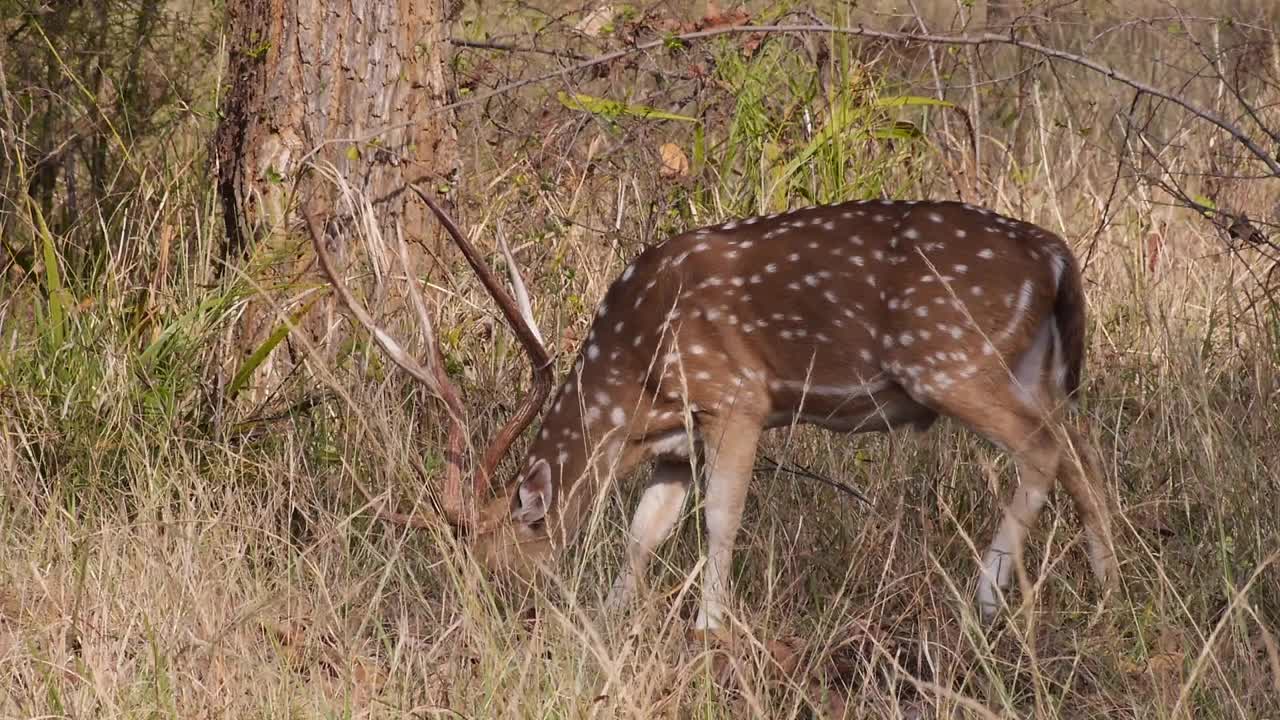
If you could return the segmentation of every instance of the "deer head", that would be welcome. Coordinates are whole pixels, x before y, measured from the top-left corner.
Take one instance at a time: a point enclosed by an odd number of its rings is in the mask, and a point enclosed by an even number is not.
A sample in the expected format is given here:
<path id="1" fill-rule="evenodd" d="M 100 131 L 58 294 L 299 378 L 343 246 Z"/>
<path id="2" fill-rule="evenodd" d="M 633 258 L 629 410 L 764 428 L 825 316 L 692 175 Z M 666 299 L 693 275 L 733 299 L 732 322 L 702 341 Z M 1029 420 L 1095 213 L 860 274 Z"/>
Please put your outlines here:
<path id="1" fill-rule="evenodd" d="M 552 381 L 551 360 L 542 343 L 524 285 L 513 258 L 503 244 L 517 299 L 508 294 L 484 259 L 444 210 L 415 185 L 409 188 L 433 211 L 500 309 L 530 359 L 532 376 L 531 388 L 510 420 L 500 429 L 484 453 L 468 484 L 465 480 L 464 455 L 468 437 L 464 408 L 459 390 L 448 377 L 431 319 L 419 289 L 411 277 L 407 248 L 402 238 L 397 238 L 402 269 L 410 278 L 408 294 L 428 351 L 425 363 L 420 363 L 384 329 L 378 326 L 366 308 L 355 298 L 332 262 L 315 212 L 303 213 L 321 269 L 343 303 L 391 360 L 431 391 L 444 405 L 447 418 L 446 462 L 439 507 L 446 520 L 473 542 L 479 555 L 492 567 L 520 570 L 529 564 L 505 561 L 497 549 L 508 546 L 533 550 L 540 545 L 530 528 L 534 523 L 521 523 L 505 497 L 520 498 L 519 487 L 533 487 L 541 478 L 536 474 L 524 473 L 496 498 L 487 498 L 496 469 L 517 437 L 528 427 L 546 400 Z M 379 515 L 389 522 L 414 527 L 426 527 L 430 520 L 381 508 Z M 356 486 L 371 504 L 379 505 L 372 494 L 357 480 Z"/>

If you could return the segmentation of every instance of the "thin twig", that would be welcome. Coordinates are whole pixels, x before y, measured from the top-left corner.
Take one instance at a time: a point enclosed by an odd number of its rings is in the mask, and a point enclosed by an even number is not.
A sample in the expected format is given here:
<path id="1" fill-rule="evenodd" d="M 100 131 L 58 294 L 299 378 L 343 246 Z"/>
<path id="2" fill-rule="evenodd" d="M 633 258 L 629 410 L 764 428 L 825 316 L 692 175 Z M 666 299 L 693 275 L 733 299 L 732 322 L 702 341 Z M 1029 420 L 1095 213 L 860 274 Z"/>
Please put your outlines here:
<path id="1" fill-rule="evenodd" d="M 857 489 L 844 483 L 825 477 L 794 463 L 789 467 L 762 454 L 762 459 L 768 463 L 763 469 L 768 471 L 779 470 L 801 477 L 819 481 L 852 497 L 870 507 L 871 503 L 869 499 Z"/>
<path id="2" fill-rule="evenodd" d="M 501 51 L 508 52 L 519 52 L 539 54 L 582 61 L 589 59 L 589 56 L 570 51 L 553 50 L 512 44 L 487 41 L 474 41 L 455 38 L 449 38 L 450 44 L 460 47 Z"/>

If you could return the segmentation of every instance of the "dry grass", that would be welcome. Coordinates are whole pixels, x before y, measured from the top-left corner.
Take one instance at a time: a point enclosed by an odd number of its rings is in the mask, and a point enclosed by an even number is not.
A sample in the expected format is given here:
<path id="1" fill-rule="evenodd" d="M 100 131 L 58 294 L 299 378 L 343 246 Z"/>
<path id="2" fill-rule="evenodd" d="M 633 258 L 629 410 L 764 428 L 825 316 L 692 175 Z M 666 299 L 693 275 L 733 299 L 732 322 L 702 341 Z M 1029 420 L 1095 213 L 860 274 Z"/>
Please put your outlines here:
<path id="1" fill-rule="evenodd" d="M 987 632 L 975 625 L 971 597 L 977 554 L 995 526 L 994 505 L 1014 479 L 1006 457 L 947 422 L 928 433 L 850 439 L 808 429 L 771 434 L 763 452 L 858 486 L 870 507 L 808 479 L 766 470 L 757 473 L 738 554 L 737 620 L 746 640 L 729 650 L 686 642 L 701 541 L 696 505 L 656 563 L 652 591 L 629 617 L 601 619 L 596 608 L 620 560 L 620 533 L 636 494 L 622 482 L 549 584 L 533 592 L 491 585 L 446 532 L 410 533 L 375 523 L 350 488 L 352 475 L 425 501 L 439 458 L 430 401 L 364 344 L 263 409 L 222 405 L 209 375 L 249 283 L 215 280 L 211 257 L 222 233 L 209 178 L 182 173 L 176 159 L 198 154 L 209 123 L 195 120 L 186 139 L 151 153 L 161 172 L 94 229 L 133 251 L 110 261 L 92 283 L 69 280 L 62 342 L 51 340 L 48 287 L 39 274 L 10 273 L 0 301 L 0 716 L 516 717 L 1263 718 L 1280 714 L 1280 370 L 1280 307 L 1262 292 L 1274 260 L 1251 248 L 1229 253 L 1215 229 L 1143 180 L 1154 165 L 1117 165 L 1122 132 L 1113 122 L 1131 96 L 1077 70 L 1036 68 L 979 96 L 986 161 L 983 201 L 1064 234 L 1085 258 L 1092 318 L 1083 410 L 1104 455 L 1122 565 L 1122 591 L 1099 608 L 1074 512 L 1056 497 L 1035 532 L 1013 613 Z M 543 89 L 460 118 L 469 176 L 459 191 L 463 219 L 487 242 L 500 219 L 527 267 L 544 330 L 566 364 L 606 284 L 643 242 L 726 215 L 864 194 L 953 196 L 937 151 L 959 136 L 955 117 L 904 115 L 929 129 L 917 144 L 849 143 L 774 192 L 743 167 L 771 167 L 766 144 L 729 129 L 772 117 L 782 163 L 804 140 L 804 106 L 789 61 L 740 67 L 689 93 L 705 118 L 710 157 L 685 180 L 658 179 L 657 147 L 670 140 L 693 154 L 692 128 L 680 124 L 610 123 L 554 106 L 537 133 L 509 133 L 538 115 Z M 463 273 L 438 280 L 440 334 L 484 434 L 509 411 L 507 388 L 525 383 L 518 355 L 477 286 Z M 1167 172 L 1202 193 L 1200 172 L 1221 171 L 1223 138 L 1165 107 L 1151 110 Z M 1181 50 L 1156 36 L 1115 31 L 1090 49 L 1141 72 L 1136 56 L 1171 62 Z M 643 65 L 573 89 L 657 105 L 656 81 Z M 927 55 L 875 55 L 863 68 L 869 77 L 918 78 L 917 95 L 935 88 Z M 1220 196 L 1254 217 L 1268 217 L 1279 181 L 1221 181 Z M 155 312 L 136 325 L 134 288 L 159 284 Z M 187 250 L 167 273 L 158 271 L 160 238 Z M 1000 53 L 988 70 L 997 77 L 1027 61 Z M 847 47 L 824 56 L 828 74 L 856 58 Z M 1198 82 L 1185 92 L 1218 103 L 1214 82 Z M 1053 39 L 1071 45 L 1074 32 L 1049 27 Z"/>

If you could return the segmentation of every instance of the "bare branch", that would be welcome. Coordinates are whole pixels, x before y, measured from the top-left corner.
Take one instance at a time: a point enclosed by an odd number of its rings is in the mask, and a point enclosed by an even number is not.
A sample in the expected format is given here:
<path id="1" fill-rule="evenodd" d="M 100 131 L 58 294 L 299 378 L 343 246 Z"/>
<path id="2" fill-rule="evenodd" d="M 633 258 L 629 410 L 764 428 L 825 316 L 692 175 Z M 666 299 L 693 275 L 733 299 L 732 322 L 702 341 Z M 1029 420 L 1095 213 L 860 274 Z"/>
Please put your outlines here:
<path id="1" fill-rule="evenodd" d="M 520 52 L 546 55 L 554 57 L 582 60 L 588 59 L 588 56 L 570 51 L 546 49 L 489 41 L 474 41 L 457 38 L 450 38 L 449 43 L 455 46 L 476 49 L 491 50 L 507 52 Z"/>

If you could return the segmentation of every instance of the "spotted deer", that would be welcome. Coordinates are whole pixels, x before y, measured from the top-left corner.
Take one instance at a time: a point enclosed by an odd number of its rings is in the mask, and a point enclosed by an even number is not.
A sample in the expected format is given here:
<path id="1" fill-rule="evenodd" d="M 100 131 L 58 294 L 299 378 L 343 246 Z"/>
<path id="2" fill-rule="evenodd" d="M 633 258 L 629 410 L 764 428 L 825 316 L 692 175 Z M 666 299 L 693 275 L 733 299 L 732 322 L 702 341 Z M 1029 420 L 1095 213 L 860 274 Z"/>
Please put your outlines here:
<path id="1" fill-rule="evenodd" d="M 978 571 L 977 602 L 983 618 L 990 621 L 1035 518 L 1058 480 L 1071 497 L 1084 527 L 1092 569 L 1105 588 L 1115 578 L 1108 520 L 1094 455 L 1084 433 L 1063 421 L 1080 383 L 1084 361 L 1085 303 L 1078 263 L 1062 239 L 1034 225 L 958 202 L 854 201 L 726 222 L 677 235 L 637 255 L 606 291 L 571 369 L 560 385 L 514 477 L 493 499 L 465 503 L 457 468 L 446 479 L 446 515 L 470 529 L 469 544 L 484 565 L 496 572 L 527 576 L 571 542 L 610 483 L 650 457 L 657 462 L 629 526 L 625 564 L 607 598 L 607 607 L 624 607 L 644 580 L 650 556 L 674 528 L 694 479 L 692 456 L 705 471 L 706 562 L 695 630 L 720 631 L 725 627 L 731 559 L 760 437 L 767 430 L 803 422 L 850 434 L 908 426 L 924 432 L 941 415 L 952 417 L 1013 456 L 1020 477 Z M 535 372 L 548 366 L 526 301 L 518 309 L 492 276 L 485 282 L 534 358 Z M 418 190 L 476 268 L 480 256 L 436 203 Z M 456 392 L 439 371 L 428 379 L 461 418 Z M 475 489 L 482 492 L 504 447 L 488 453 Z M 386 350 L 405 353 L 361 311 L 362 319 Z M 324 267 L 349 306 L 356 304 L 325 260 Z M 507 446 L 518 430 L 502 434 Z M 321 260 L 325 249 L 313 230 Z"/>

